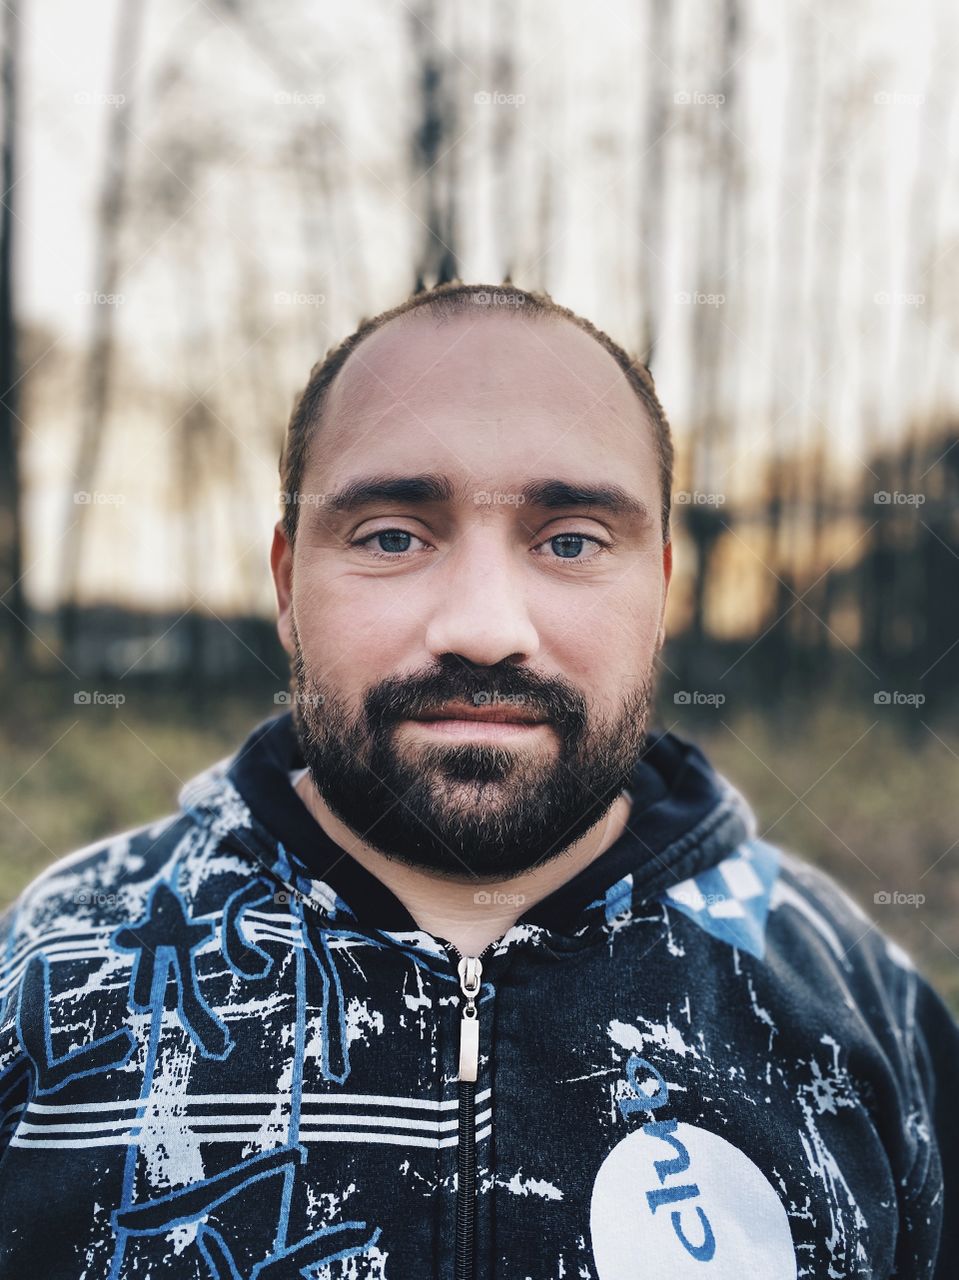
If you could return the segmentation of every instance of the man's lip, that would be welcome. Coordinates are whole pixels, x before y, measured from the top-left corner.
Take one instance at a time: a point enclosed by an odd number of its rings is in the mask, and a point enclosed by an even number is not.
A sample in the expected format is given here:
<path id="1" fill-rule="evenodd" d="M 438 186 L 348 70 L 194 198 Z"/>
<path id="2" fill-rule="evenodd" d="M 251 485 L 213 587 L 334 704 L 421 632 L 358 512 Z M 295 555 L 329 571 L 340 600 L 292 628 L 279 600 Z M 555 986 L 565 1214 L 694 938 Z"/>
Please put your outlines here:
<path id="1" fill-rule="evenodd" d="M 465 720 L 492 723 L 517 723 L 534 724 L 545 723 L 544 718 L 512 708 L 496 707 L 459 706 L 447 704 L 444 708 L 409 717 L 414 720 L 425 721 L 448 720 Z"/>

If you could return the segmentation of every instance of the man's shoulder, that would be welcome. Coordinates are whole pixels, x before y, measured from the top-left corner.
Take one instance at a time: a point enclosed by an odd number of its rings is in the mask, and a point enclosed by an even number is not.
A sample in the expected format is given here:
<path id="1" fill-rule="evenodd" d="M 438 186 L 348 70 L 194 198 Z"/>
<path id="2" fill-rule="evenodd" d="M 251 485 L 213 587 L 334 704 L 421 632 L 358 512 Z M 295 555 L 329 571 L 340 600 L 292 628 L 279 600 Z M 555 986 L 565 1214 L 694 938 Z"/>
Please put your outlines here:
<path id="1" fill-rule="evenodd" d="M 770 897 L 770 907 L 773 912 L 785 911 L 784 918 L 804 922 L 806 927 L 815 931 L 833 953 L 843 953 L 848 949 L 851 939 L 861 937 L 877 927 L 850 891 L 843 884 L 838 875 L 788 849 L 780 846 L 777 850 L 779 861 L 778 875 Z"/>
<path id="2" fill-rule="evenodd" d="M 39 873 L 0 916 L 0 955 L 12 931 L 47 930 L 54 926 L 101 924 L 111 919 L 124 920 L 141 909 L 148 888 L 171 873 L 173 868 L 188 862 L 203 880 L 202 867 L 230 830 L 249 827 L 251 816 L 227 772 L 231 757 L 225 757 L 183 785 L 179 793 L 177 807 L 165 815 L 92 842 L 62 856 Z"/>
<path id="3" fill-rule="evenodd" d="M 21 892 L 0 918 L 5 932 L 30 928 L 45 929 L 59 921 L 61 925 L 73 921 L 79 926 L 93 922 L 143 882 L 151 880 L 176 851 L 193 838 L 197 828 L 191 816 L 181 811 L 174 811 L 149 822 L 97 839 L 62 856 L 42 870 Z"/>
<path id="4" fill-rule="evenodd" d="M 876 910 L 868 911 L 842 881 L 840 875 L 781 847 L 778 851 L 780 860 L 779 873 L 771 895 L 771 907 L 775 912 L 785 907 L 794 919 L 801 920 L 817 934 L 837 959 L 844 959 L 868 938 L 892 963 L 911 968 L 912 962 L 907 952 L 885 933 Z M 876 892 L 873 905 L 882 903 L 885 895 Z"/>
<path id="5" fill-rule="evenodd" d="M 908 949 L 887 933 L 880 915 L 890 896 L 874 890 L 873 910 L 869 913 L 833 873 L 790 852 L 780 850 L 781 862 L 778 877 L 770 897 L 770 917 L 767 939 L 776 952 L 779 964 L 825 1001 L 830 994 L 875 1026 L 912 1029 L 916 1002 L 931 998 L 945 1009 L 942 999 Z"/>

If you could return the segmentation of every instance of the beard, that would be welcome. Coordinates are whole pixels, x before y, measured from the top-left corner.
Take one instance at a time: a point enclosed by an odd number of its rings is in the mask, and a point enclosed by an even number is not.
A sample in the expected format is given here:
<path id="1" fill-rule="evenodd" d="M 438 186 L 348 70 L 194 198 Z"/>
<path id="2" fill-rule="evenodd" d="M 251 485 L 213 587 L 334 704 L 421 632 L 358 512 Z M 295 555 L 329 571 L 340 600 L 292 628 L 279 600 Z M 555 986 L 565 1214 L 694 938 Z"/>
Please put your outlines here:
<path id="1" fill-rule="evenodd" d="M 304 763 L 324 803 L 361 840 L 392 860 L 451 880 L 510 879 L 560 855 L 607 814 L 628 781 L 643 747 L 654 689 L 652 666 L 610 720 L 592 716 L 583 697 L 569 682 L 508 664 L 479 668 L 451 655 L 443 655 L 433 670 L 420 676 L 387 679 L 367 690 L 360 713 L 351 717 L 341 698 L 308 671 L 294 623 L 295 654 L 291 674 L 293 724 Z M 480 743 L 397 743 L 395 730 L 401 721 L 433 709 L 449 699 L 477 706 L 518 702 L 548 722 L 552 744 L 539 750 Z"/>

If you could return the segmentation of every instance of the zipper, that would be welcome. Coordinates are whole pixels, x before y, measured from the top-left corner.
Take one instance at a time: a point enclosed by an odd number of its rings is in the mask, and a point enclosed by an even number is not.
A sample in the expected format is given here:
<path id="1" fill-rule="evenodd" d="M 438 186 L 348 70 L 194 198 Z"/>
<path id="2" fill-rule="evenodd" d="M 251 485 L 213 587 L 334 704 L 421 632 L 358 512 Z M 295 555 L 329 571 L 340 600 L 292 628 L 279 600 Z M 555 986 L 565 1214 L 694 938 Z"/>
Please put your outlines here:
<path id="1" fill-rule="evenodd" d="M 456 1233 L 454 1271 L 454 1280 L 474 1280 L 475 1268 L 476 1165 L 475 1093 L 479 1061 L 479 1031 L 477 1002 L 482 983 L 482 958 L 493 948 L 492 942 L 477 956 L 464 956 L 454 944 L 447 942 L 447 947 L 458 956 L 457 969 L 463 1002 L 460 1026 L 458 1085 L 459 1093 L 458 1110 Z"/>

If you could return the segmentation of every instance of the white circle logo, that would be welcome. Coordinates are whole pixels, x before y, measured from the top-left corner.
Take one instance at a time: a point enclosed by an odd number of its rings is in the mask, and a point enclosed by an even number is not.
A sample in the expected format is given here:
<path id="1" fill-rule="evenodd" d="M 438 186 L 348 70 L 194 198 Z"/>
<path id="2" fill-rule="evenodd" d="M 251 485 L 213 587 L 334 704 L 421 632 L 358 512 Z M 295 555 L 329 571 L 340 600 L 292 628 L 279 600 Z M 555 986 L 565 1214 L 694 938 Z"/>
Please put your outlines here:
<path id="1" fill-rule="evenodd" d="M 765 1280 L 796 1280 L 797 1268 L 788 1220 L 782 1203 L 761 1171 L 744 1153 L 723 1138 L 707 1130 L 672 1120 L 652 1122 L 626 1136 L 606 1157 L 596 1177 L 591 1200 L 590 1219 L 594 1259 L 600 1280 L 634 1280 L 640 1273 L 647 1280 L 740 1280 L 751 1273 Z"/>
<path id="2" fill-rule="evenodd" d="M 624 1137 L 606 1156 L 595 1179 L 590 1208 L 590 1226 L 594 1259 L 600 1280 L 634 1280 L 639 1273 L 646 1280 L 738 1280 L 751 1273 L 768 1280 L 796 1280 L 797 1266 L 788 1219 L 783 1205 L 763 1173 L 741 1150 L 711 1131 L 670 1118 L 650 1120 Z M 659 1112 L 669 1104 L 668 1085 L 654 1065 L 634 1053 L 626 1064 L 627 1093 L 617 1101 L 623 1117 Z"/>

